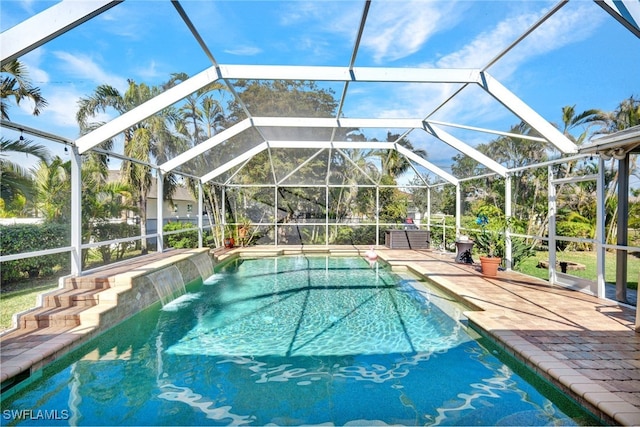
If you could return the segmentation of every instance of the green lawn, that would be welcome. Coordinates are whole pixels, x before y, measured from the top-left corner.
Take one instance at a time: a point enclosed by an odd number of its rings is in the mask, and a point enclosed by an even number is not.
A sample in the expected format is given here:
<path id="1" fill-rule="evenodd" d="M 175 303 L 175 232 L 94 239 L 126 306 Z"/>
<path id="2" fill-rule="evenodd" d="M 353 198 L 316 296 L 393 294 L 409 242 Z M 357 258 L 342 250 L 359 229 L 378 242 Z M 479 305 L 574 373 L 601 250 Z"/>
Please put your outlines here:
<path id="1" fill-rule="evenodd" d="M 37 294 L 46 292 L 57 288 L 57 278 L 39 279 L 34 285 L 32 280 L 29 287 L 19 284 L 12 284 L 12 290 L 4 290 L 0 295 L 0 330 L 9 329 L 12 325 L 12 315 L 30 308 L 35 307 Z"/>
<path id="2" fill-rule="evenodd" d="M 595 252 L 587 252 L 578 251 L 574 252 L 559 252 L 556 257 L 558 261 L 568 261 L 582 264 L 586 267 L 585 270 L 569 270 L 568 274 L 588 279 L 595 280 L 596 276 L 596 256 Z M 548 260 L 548 252 L 539 252 L 536 256 L 523 261 L 517 266 L 516 270 L 537 277 L 548 280 L 548 269 L 537 267 L 539 261 L 544 261 Z M 640 271 L 640 259 L 628 254 L 627 271 L 627 286 L 631 289 L 637 289 L 638 282 Z M 615 283 L 616 279 L 616 254 L 607 252 L 605 259 L 605 280 L 610 283 Z"/>

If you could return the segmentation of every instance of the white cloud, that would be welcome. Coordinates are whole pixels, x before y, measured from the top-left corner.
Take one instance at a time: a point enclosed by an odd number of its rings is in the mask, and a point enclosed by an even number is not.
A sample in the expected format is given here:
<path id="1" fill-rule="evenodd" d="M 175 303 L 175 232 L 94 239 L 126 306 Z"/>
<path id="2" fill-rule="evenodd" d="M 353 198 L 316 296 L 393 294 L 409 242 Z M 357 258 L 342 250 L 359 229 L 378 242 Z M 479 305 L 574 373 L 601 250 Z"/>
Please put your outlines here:
<path id="1" fill-rule="evenodd" d="M 578 7 L 562 9 L 544 23 L 491 67 L 488 71 L 505 85 L 510 82 L 527 63 L 546 54 L 588 38 L 602 22 L 603 14 L 593 14 L 593 4 L 578 3 Z M 441 68 L 481 68 L 513 42 L 546 11 L 540 11 L 534 14 L 526 13 L 509 17 L 488 30 L 481 33 L 466 46 L 439 59 L 435 66 Z M 499 105 L 493 97 L 476 87 L 468 87 L 447 103 L 436 115 L 444 120 L 448 117 L 455 118 L 452 122 L 481 124 L 507 120 L 520 120 L 505 108 Z M 424 111 L 430 111 L 429 99 L 434 98 L 444 100 L 451 93 L 445 84 L 436 91 L 428 86 L 416 85 L 404 93 L 404 101 L 408 108 Z M 423 64 L 422 66 L 430 67 L 434 64 Z"/>
<path id="2" fill-rule="evenodd" d="M 577 3 L 579 6 L 573 9 L 562 10 L 547 21 L 537 30 L 524 40 L 517 50 L 514 50 L 515 55 L 512 61 L 521 64 L 536 57 L 572 44 L 583 41 L 592 35 L 603 22 L 606 18 L 605 14 L 594 13 L 594 5 L 590 3 L 586 4 L 582 3 Z"/>
<path id="3" fill-rule="evenodd" d="M 49 101 L 49 105 L 45 110 L 42 115 L 58 126 L 78 128 L 76 117 L 76 113 L 78 109 L 77 104 L 78 100 L 82 95 L 69 86 L 62 88 L 58 88 L 51 91 L 47 96 L 47 100 Z M 106 120 L 106 117 L 99 117 L 96 121 Z"/>
<path id="4" fill-rule="evenodd" d="M 104 84 L 110 85 L 123 92 L 128 87 L 126 79 L 120 76 L 109 73 L 104 70 L 90 57 L 86 55 L 76 55 L 63 51 L 57 51 L 52 53 L 56 58 L 62 61 L 61 67 L 65 69 L 65 73 L 75 78 L 91 81 L 99 85 Z"/>
<path id="5" fill-rule="evenodd" d="M 562 9 L 556 13 L 522 41 L 489 69 L 490 73 L 503 79 L 508 78 L 521 66 L 532 59 L 573 43 L 584 40 L 593 33 L 603 20 L 603 14 L 593 14 L 593 4 L 579 4 L 575 9 Z M 444 56 L 438 60 L 436 66 L 442 68 L 481 68 L 506 48 L 528 29 L 535 21 L 541 17 L 547 10 L 542 10 L 535 13 L 527 13 L 508 17 L 488 30 L 481 33 L 468 44 L 461 49 Z"/>
<path id="6" fill-rule="evenodd" d="M 135 74 L 142 77 L 146 79 L 155 79 L 161 76 L 165 76 L 165 73 L 158 70 L 158 64 L 152 60 L 147 66 L 146 68 L 136 68 Z"/>
<path id="7" fill-rule="evenodd" d="M 404 2 L 381 2 L 372 4 L 362 43 L 363 47 L 372 51 L 374 59 L 378 63 L 384 60 L 396 60 L 410 55 L 418 51 L 428 40 L 431 36 L 441 30 L 449 27 L 458 20 L 461 13 L 461 8 L 455 1 L 442 2 L 406 1 Z"/>
<path id="8" fill-rule="evenodd" d="M 46 53 L 45 48 L 41 47 L 34 50 L 23 56 L 18 60 L 26 67 L 29 79 L 30 79 L 34 86 L 41 87 L 45 85 L 49 82 L 49 74 L 41 68 L 41 62 Z"/>
<path id="9" fill-rule="evenodd" d="M 223 51 L 232 55 L 241 56 L 253 56 L 258 54 L 262 52 L 261 48 L 254 46 L 245 45 L 243 46 L 238 46 L 232 49 L 226 49 Z"/>
<path id="10" fill-rule="evenodd" d="M 470 43 L 459 50 L 444 56 L 437 62 L 437 67 L 446 68 L 480 68 L 486 66 L 488 62 L 504 49 L 520 35 L 524 29 L 528 28 L 535 20 L 535 16 L 528 14 L 510 18 L 497 24 L 494 28 L 480 34 Z"/>

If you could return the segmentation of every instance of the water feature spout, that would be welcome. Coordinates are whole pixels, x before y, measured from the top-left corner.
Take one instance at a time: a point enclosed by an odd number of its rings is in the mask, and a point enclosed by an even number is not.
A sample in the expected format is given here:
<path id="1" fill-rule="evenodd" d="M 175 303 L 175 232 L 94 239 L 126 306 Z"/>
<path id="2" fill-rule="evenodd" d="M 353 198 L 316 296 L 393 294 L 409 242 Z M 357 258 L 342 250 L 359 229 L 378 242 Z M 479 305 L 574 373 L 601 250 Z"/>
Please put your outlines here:
<path id="1" fill-rule="evenodd" d="M 178 297 L 184 295 L 186 292 L 186 287 L 182 276 L 178 268 L 174 265 L 173 265 L 151 273 L 148 276 L 156 290 L 163 306 L 164 306 Z"/>
<path id="2" fill-rule="evenodd" d="M 198 270 L 199 274 L 203 281 L 204 281 L 208 278 L 213 275 L 213 262 L 211 256 L 207 253 L 203 253 L 191 258 L 191 260 L 195 265 Z"/>

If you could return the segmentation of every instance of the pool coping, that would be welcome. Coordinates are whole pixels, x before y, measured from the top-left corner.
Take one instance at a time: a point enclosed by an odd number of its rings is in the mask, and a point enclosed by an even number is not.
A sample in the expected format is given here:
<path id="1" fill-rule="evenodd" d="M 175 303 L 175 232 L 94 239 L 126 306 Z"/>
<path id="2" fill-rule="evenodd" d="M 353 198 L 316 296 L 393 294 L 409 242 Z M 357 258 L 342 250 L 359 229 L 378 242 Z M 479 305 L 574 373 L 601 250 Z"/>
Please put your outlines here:
<path id="1" fill-rule="evenodd" d="M 626 400 L 584 374 L 588 369 L 581 369 L 572 364 L 570 360 L 543 349 L 537 344 L 522 336 L 521 325 L 512 325 L 511 329 L 504 326 L 509 319 L 507 306 L 498 311 L 486 297 L 474 291 L 474 287 L 469 286 L 467 281 L 472 278 L 476 286 L 479 282 L 493 286 L 504 286 L 505 281 L 518 281 L 527 282 L 542 289 L 565 293 L 569 295 L 578 293 L 583 297 L 593 302 L 594 306 L 593 314 L 605 315 L 597 310 L 596 306 L 607 306 L 622 310 L 626 309 L 615 302 L 600 299 L 572 290 L 550 285 L 548 282 L 515 272 L 500 272 L 497 278 L 490 278 L 482 275 L 478 270 L 477 266 L 456 264 L 446 260 L 437 264 L 437 268 L 427 268 L 423 260 L 399 260 L 391 256 L 391 252 L 380 251 L 381 257 L 393 266 L 402 266 L 442 288 L 452 293 L 474 309 L 464 313 L 471 323 L 511 355 L 560 389 L 607 424 L 632 425 L 640 425 L 640 406 Z M 640 380 L 640 335 L 633 331 L 633 320 L 621 328 L 620 324 L 614 321 L 618 330 L 626 330 L 629 339 L 635 342 L 634 360 L 638 362 L 635 367 L 627 368 L 634 371 L 634 378 Z M 452 271 L 458 278 L 462 270 L 465 279 L 465 284 L 446 278 Z M 637 390 L 636 398 L 640 399 L 640 381 L 635 381 L 632 386 Z M 422 255 L 440 258 L 438 254 L 431 252 Z M 551 335 L 562 335 L 562 331 L 549 331 Z M 633 318 L 633 313 L 629 310 L 629 317 Z M 595 336 L 602 331 L 596 331 Z"/>
<path id="2" fill-rule="evenodd" d="M 156 302 L 160 299 L 156 293 L 144 292 L 143 287 L 154 286 L 144 277 L 170 265 L 178 265 L 210 251 L 206 248 L 196 249 L 174 250 L 139 258 L 115 265 L 105 269 L 98 269 L 76 278 L 67 277 L 62 280 L 76 280 L 73 286 L 82 287 L 81 282 L 97 278 L 108 281 L 109 286 L 98 290 L 94 295 L 97 304 L 84 307 L 73 306 L 68 311 L 74 313 L 63 317 L 73 316 L 80 324 L 74 325 L 65 323 L 44 327 L 14 327 L 0 333 L 0 377 L 4 391 L 36 374 L 41 369 L 109 329 L 113 326 Z M 39 295 L 36 307 L 17 314 L 15 322 L 20 325 L 22 318 L 41 309 L 44 298 L 65 290 L 63 281 L 57 289 Z M 183 272 L 183 279 L 188 282 L 194 278 Z M 127 296 L 135 294 L 133 298 Z"/>

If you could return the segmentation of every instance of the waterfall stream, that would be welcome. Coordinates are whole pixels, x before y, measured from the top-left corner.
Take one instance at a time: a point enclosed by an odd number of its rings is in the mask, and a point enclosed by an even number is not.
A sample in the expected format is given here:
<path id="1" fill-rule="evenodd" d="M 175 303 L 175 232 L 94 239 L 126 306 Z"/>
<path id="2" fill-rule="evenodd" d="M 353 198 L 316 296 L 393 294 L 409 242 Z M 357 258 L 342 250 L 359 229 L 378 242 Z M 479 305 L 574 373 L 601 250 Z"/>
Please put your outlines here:
<path id="1" fill-rule="evenodd" d="M 213 275 L 213 263 L 210 255 L 206 253 L 203 253 L 199 255 L 191 258 L 191 260 L 195 265 L 198 270 L 199 274 L 203 281 L 204 281 L 208 278 Z"/>
<path id="2" fill-rule="evenodd" d="M 161 300 L 162 306 L 164 306 L 178 297 L 183 295 L 186 293 L 186 289 L 184 281 L 180 272 L 176 266 L 173 265 L 151 273 L 148 276 L 155 288 Z"/>

